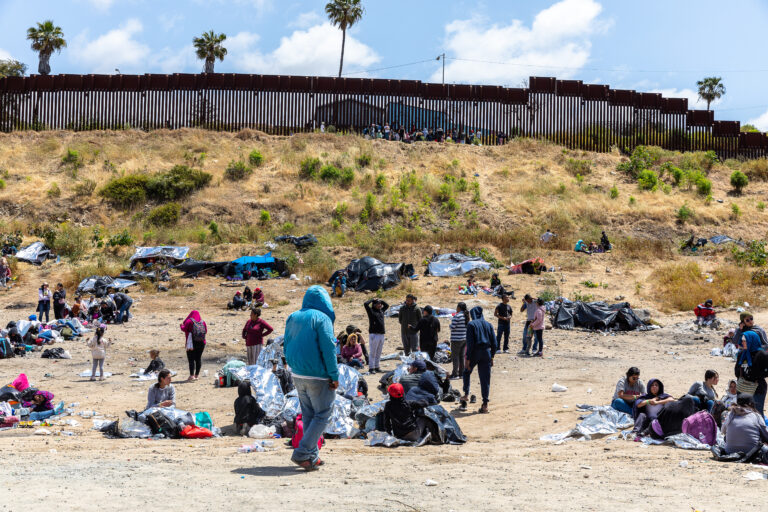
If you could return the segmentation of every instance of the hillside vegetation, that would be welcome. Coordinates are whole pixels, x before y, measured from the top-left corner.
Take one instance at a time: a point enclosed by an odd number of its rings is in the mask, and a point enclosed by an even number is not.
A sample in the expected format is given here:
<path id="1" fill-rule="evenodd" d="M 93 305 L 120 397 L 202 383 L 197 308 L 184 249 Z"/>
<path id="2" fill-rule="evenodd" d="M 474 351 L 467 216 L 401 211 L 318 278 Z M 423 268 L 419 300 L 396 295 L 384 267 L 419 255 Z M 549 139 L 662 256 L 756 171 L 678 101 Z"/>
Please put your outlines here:
<path id="1" fill-rule="evenodd" d="M 321 280 L 353 257 L 368 254 L 385 260 L 406 259 L 417 264 L 433 252 L 460 251 L 481 252 L 506 264 L 540 254 L 565 271 L 577 271 L 591 263 L 571 250 L 576 239 L 597 240 L 604 228 L 616 245 L 611 265 L 661 269 L 644 288 L 646 294 L 673 294 L 676 298 L 654 297 L 664 308 L 686 308 L 701 297 L 674 288 L 691 277 L 691 267 L 677 273 L 680 241 L 692 233 L 705 237 L 720 233 L 747 240 L 765 237 L 768 217 L 764 210 L 768 162 L 717 161 L 715 155 L 703 153 L 682 154 L 642 147 L 629 156 L 573 151 L 545 142 L 521 138 L 497 147 L 426 143 L 405 144 L 332 134 L 310 134 L 279 138 L 248 130 L 233 134 L 187 129 L 175 131 L 135 132 L 32 132 L 0 135 L 0 234 L 21 230 L 26 240 L 44 239 L 77 268 L 115 265 L 138 244 L 190 244 L 194 258 L 213 259 L 265 252 L 264 243 L 277 235 L 314 233 L 322 242 L 303 256 L 303 271 Z M 701 273 L 727 272 L 730 284 L 721 301 L 762 300 L 762 288 L 749 284 L 750 271 L 737 271 L 760 262 L 734 258 L 729 247 L 708 248 L 698 255 Z M 537 238 L 547 227 L 559 235 L 549 247 L 541 248 Z M 276 251 L 295 267 L 298 260 L 292 246 L 282 246 Z"/>

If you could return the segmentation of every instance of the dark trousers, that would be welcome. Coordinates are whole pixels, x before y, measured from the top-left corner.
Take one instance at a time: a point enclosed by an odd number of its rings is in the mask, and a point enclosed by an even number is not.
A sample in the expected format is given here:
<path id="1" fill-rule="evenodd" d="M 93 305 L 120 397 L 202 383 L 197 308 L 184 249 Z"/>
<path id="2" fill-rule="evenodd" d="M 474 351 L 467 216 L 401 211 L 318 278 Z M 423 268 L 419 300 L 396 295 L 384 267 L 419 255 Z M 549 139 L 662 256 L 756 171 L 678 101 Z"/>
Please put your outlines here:
<path id="1" fill-rule="evenodd" d="M 481 392 L 483 404 L 487 404 L 489 400 L 489 395 L 491 372 L 491 359 L 490 349 L 486 346 L 474 347 L 472 354 L 468 354 L 469 365 L 465 370 L 463 376 L 463 386 L 464 394 L 468 396 L 470 389 L 470 381 L 471 373 L 476 365 L 478 369 L 478 374 L 480 381 Z"/>
<path id="2" fill-rule="evenodd" d="M 39 301 L 37 309 L 38 316 L 38 320 L 43 323 L 43 315 L 45 315 L 45 323 L 49 323 L 50 301 Z"/>
<path id="3" fill-rule="evenodd" d="M 193 350 L 188 350 L 187 355 L 189 366 L 190 375 L 198 376 L 199 375 L 202 363 L 202 355 L 205 348 L 205 343 L 193 343 Z"/>
<path id="4" fill-rule="evenodd" d="M 505 351 L 509 350 L 510 324 L 510 322 L 503 322 L 499 321 L 497 324 L 497 331 L 496 335 L 497 347 L 500 348 L 502 347 L 501 342 L 502 335 L 504 336 L 503 349 Z"/>
<path id="5" fill-rule="evenodd" d="M 57 320 L 63 318 L 63 313 L 62 315 L 65 305 L 63 304 L 55 304 L 53 310 L 54 308 L 54 318 Z"/>

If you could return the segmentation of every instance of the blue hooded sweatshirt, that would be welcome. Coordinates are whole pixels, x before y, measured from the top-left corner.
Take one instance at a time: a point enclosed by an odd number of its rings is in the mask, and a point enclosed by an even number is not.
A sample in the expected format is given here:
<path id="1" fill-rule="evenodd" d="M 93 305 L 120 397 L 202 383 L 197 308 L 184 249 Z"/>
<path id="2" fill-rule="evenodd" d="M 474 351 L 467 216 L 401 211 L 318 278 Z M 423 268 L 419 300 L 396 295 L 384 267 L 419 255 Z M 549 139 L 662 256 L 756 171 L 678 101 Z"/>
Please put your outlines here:
<path id="1" fill-rule="evenodd" d="M 339 377 L 336 357 L 334 327 L 335 315 L 329 294 L 323 287 L 315 285 L 308 289 L 303 299 L 302 309 L 291 314 L 286 321 L 284 344 L 284 351 L 286 359 L 296 377 L 304 377 L 326 379 L 337 381 Z"/>
<path id="2" fill-rule="evenodd" d="M 470 315 L 471 321 L 467 324 L 466 341 L 466 350 L 467 356 L 471 358 L 472 351 L 477 346 L 485 346 L 490 352 L 491 356 L 495 355 L 497 349 L 493 326 L 483 318 L 482 309 L 479 305 L 470 310 Z"/>

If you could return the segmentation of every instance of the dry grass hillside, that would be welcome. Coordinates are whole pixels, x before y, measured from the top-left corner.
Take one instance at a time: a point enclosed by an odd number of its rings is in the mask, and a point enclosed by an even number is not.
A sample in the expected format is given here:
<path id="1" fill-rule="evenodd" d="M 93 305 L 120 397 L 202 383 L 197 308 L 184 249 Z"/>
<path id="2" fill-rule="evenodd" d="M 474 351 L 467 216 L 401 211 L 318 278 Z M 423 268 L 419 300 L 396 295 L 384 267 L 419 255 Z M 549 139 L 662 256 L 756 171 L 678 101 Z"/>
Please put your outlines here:
<path id="1" fill-rule="evenodd" d="M 706 237 L 721 233 L 746 240 L 763 238 L 768 230 L 768 214 L 764 211 L 768 174 L 767 162 L 715 162 L 703 153 L 682 155 L 653 148 L 630 159 L 616 151 L 606 154 L 571 151 L 549 143 L 521 138 L 498 148 L 422 142 L 410 145 L 331 134 L 276 137 L 249 130 L 234 134 L 194 130 L 150 132 L 57 132 L 0 134 L 0 234 L 21 230 L 26 242 L 46 238 L 71 266 L 72 280 L 97 269 L 109 272 L 122 265 L 133 244 L 183 244 L 192 246 L 192 257 L 215 260 L 265 252 L 264 242 L 279 234 L 316 233 L 322 244 L 303 255 L 303 272 L 320 279 L 355 256 L 366 254 L 388 260 L 404 260 L 418 264 L 431 252 L 486 250 L 505 264 L 537 255 L 566 272 L 576 288 L 580 276 L 612 268 L 616 276 L 633 273 L 633 280 L 619 278 L 624 296 L 631 293 L 662 308 L 687 308 L 703 295 L 714 296 L 721 305 L 744 300 L 764 304 L 764 290 L 749 283 L 753 269 L 737 266 L 729 247 L 708 248 L 692 257 L 679 254 L 679 241 L 693 233 Z M 604 228 L 617 246 L 613 254 L 588 257 L 571 251 L 576 239 L 597 240 Z M 730 177 L 735 170 L 743 171 L 750 181 L 741 193 L 734 192 Z M 554 244 L 541 248 L 537 236 L 547 227 L 559 234 Z M 295 252 L 282 246 L 277 252 L 298 269 Z M 186 166 L 175 174 L 168 172 L 175 166 Z M 715 275 L 714 283 L 706 283 L 706 275 Z"/>

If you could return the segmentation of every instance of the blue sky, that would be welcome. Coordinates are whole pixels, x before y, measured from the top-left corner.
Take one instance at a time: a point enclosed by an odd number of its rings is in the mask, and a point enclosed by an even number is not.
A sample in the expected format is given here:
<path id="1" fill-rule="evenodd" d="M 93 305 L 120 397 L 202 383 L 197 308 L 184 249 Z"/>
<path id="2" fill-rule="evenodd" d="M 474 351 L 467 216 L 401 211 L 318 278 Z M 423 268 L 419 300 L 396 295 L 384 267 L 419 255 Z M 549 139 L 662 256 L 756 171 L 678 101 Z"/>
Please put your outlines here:
<path id="1" fill-rule="evenodd" d="M 768 23 L 768 1 L 748 0 L 725 3 L 708 0 L 647 0 L 642 3 L 618 0 L 440 0 L 363 0 L 366 15 L 348 34 L 344 70 L 346 75 L 441 81 L 442 64 L 434 57 L 446 52 L 446 82 L 518 86 L 529 76 L 558 76 L 642 91 L 661 91 L 667 96 L 689 97 L 689 108 L 705 108 L 696 102 L 695 81 L 705 76 L 721 76 L 728 92 L 714 107 L 716 119 L 753 122 L 768 131 L 768 99 L 764 94 L 768 73 L 768 62 L 764 57 L 764 33 Z M 327 24 L 323 11 L 325 0 L 0 0 L 0 58 L 12 57 L 26 63 L 34 73 L 38 63 L 25 38 L 27 27 L 48 18 L 63 28 L 70 46 L 52 59 L 52 73 L 112 73 L 117 67 L 123 73 L 199 72 L 203 66 L 195 57 L 191 45 L 192 38 L 209 29 L 227 34 L 228 57 L 216 66 L 216 71 L 273 74 L 336 75 L 342 35 Z"/>

